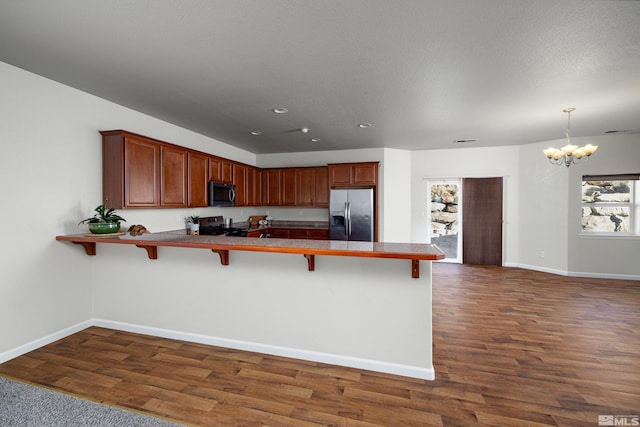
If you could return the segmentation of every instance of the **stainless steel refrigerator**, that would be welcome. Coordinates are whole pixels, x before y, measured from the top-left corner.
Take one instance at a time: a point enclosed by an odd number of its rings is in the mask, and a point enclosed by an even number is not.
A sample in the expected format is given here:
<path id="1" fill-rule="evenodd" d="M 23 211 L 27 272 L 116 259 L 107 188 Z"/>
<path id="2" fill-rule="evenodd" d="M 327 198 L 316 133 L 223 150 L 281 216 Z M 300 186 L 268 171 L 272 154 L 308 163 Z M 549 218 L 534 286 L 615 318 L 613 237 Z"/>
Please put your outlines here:
<path id="1" fill-rule="evenodd" d="M 329 222 L 330 230 L 330 240 L 336 240 L 369 241 L 374 241 L 374 189 L 332 189 L 330 195 Z"/>

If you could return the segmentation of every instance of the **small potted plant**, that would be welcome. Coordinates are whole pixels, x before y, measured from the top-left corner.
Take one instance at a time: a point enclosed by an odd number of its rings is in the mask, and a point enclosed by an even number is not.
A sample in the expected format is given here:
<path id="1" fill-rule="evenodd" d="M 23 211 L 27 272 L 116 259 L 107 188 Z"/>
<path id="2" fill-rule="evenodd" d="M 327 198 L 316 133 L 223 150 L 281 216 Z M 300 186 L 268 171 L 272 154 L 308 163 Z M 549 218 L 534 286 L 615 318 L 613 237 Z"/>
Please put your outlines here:
<path id="1" fill-rule="evenodd" d="M 187 218 L 188 224 L 189 224 L 190 234 L 195 235 L 199 234 L 199 221 L 200 217 L 196 215 L 194 215 Z"/>
<path id="2" fill-rule="evenodd" d="M 104 205 L 100 205 L 94 209 L 96 213 L 93 217 L 87 218 L 79 222 L 79 224 L 87 223 L 91 233 L 98 234 L 109 234 L 118 232 L 120 229 L 120 221 L 127 221 L 115 213 L 115 209 L 111 208 L 107 209 Z"/>

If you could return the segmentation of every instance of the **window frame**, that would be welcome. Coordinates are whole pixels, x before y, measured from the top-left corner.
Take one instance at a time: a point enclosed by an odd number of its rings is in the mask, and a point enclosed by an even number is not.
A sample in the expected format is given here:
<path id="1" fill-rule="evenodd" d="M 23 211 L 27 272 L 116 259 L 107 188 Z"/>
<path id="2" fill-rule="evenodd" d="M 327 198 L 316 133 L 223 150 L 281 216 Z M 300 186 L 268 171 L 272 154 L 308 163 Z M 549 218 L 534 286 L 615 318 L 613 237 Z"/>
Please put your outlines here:
<path id="1" fill-rule="evenodd" d="M 618 238 L 636 238 L 640 237 L 640 174 L 610 174 L 608 175 L 583 175 L 580 188 L 580 200 L 581 230 L 580 235 L 585 237 Z M 582 222 L 583 208 L 590 208 L 595 206 L 602 207 L 629 207 L 629 231 L 625 232 L 611 231 L 588 231 L 583 229 Z M 630 187 L 629 202 L 602 202 L 598 204 L 591 202 L 585 202 L 583 199 L 583 189 L 586 181 L 630 181 Z"/>

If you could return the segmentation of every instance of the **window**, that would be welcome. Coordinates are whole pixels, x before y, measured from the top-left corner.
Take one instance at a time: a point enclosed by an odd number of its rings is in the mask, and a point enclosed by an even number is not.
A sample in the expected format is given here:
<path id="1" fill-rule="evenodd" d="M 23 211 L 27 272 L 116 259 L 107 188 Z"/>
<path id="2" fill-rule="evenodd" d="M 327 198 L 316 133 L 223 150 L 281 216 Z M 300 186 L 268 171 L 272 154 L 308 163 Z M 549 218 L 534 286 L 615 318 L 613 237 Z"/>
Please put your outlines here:
<path id="1" fill-rule="evenodd" d="M 582 234 L 633 235 L 640 235 L 640 174 L 619 174 L 615 175 L 585 175 L 582 179 Z"/>

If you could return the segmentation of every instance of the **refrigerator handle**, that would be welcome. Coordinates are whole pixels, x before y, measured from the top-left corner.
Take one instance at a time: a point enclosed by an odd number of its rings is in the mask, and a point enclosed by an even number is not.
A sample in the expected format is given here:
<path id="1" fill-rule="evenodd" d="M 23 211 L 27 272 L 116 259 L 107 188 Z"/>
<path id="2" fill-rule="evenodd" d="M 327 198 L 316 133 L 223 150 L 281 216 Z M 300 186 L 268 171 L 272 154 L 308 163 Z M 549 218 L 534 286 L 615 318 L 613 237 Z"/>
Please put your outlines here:
<path id="1" fill-rule="evenodd" d="M 348 237 L 349 232 L 348 213 L 348 202 L 345 202 L 344 207 L 344 232 Z"/>
<path id="2" fill-rule="evenodd" d="M 352 232 L 351 215 L 350 204 L 348 201 L 346 204 L 347 214 L 347 218 L 348 230 L 347 235 L 350 236 L 351 236 Z"/>

